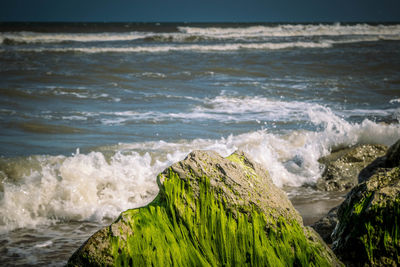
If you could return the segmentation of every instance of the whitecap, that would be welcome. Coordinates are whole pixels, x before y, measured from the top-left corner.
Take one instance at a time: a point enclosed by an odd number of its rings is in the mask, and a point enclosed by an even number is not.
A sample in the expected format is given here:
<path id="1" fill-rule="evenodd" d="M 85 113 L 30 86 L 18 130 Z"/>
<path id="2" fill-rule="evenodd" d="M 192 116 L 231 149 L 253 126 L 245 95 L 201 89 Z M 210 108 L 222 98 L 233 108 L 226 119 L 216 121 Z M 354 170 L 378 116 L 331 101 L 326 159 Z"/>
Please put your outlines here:
<path id="1" fill-rule="evenodd" d="M 395 37 L 400 35 L 400 25 L 379 25 L 357 24 L 353 25 L 331 24 L 321 24 L 317 25 L 313 24 L 304 25 L 298 24 L 283 24 L 279 25 L 267 26 L 235 27 L 179 27 L 180 31 L 187 34 L 211 37 L 224 38 L 229 38 L 272 37 L 282 37 L 305 36 L 333 36 L 356 35 L 364 35 L 391 36 Z"/>
<path id="2" fill-rule="evenodd" d="M 400 103 L 400 98 L 395 98 L 397 99 L 393 99 L 389 101 L 391 104 L 398 103 Z"/>
<path id="3" fill-rule="evenodd" d="M 1 170 L 3 193 L 0 203 L 0 232 L 8 231 L 21 227 L 29 227 L 69 220 L 101 221 L 118 216 L 121 211 L 146 204 L 154 198 L 158 191 L 156 175 L 175 162 L 183 159 L 189 152 L 197 149 L 218 151 L 222 156 L 227 156 L 238 149 L 245 151 L 268 171 L 274 183 L 279 186 L 297 186 L 313 183 L 319 178 L 323 169 L 317 159 L 330 153 L 332 149 L 366 143 L 391 145 L 400 138 L 400 124 L 381 124 L 366 120 L 360 123 L 351 123 L 335 114 L 327 107 L 311 105 L 305 109 L 309 122 L 318 127 L 316 131 L 299 130 L 274 133 L 264 129 L 239 135 L 232 135 L 218 139 L 208 139 L 182 140 L 173 142 L 159 141 L 121 144 L 110 147 L 100 148 L 96 151 L 85 154 L 77 152 L 70 156 L 32 156 L 19 161 L 15 159 L 0 159 L 11 161 L 7 168 Z M 119 114 L 128 117 L 136 114 L 130 111 Z"/>

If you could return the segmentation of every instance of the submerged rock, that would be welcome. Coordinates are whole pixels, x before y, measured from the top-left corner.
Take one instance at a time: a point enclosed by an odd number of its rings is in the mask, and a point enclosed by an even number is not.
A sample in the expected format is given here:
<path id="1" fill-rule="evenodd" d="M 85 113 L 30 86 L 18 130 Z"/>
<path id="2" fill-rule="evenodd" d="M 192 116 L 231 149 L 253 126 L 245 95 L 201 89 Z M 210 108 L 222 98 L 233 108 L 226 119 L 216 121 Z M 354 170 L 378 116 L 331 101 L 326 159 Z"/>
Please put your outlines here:
<path id="1" fill-rule="evenodd" d="M 154 266 L 174 265 L 183 266 L 228 266 L 232 265 L 245 266 L 341 266 L 336 257 L 313 230 L 302 225 L 302 221 L 283 191 L 274 186 L 266 170 L 239 151 L 224 159 L 213 151 L 194 151 L 184 160 L 174 164 L 159 175 L 158 180 L 160 191 L 156 199 L 148 206 L 123 212 L 116 222 L 94 234 L 69 260 L 68 266 L 105 266 L 109 265 Z"/>
<path id="2" fill-rule="evenodd" d="M 377 159 L 369 166 L 360 173 L 360 183 L 350 191 L 345 200 L 340 206 L 338 210 L 338 217 L 339 221 L 332 235 L 333 241 L 333 249 L 345 263 L 351 266 L 396 266 L 400 261 L 400 139 L 397 143 L 390 147 L 386 155 Z"/>
<path id="3" fill-rule="evenodd" d="M 320 159 L 319 162 L 325 165 L 325 170 L 321 177 L 316 184 L 317 189 L 327 191 L 345 191 L 354 187 L 358 182 L 358 176 L 361 170 L 367 166 L 377 158 L 382 156 L 387 152 L 387 147 L 383 145 L 359 145 L 354 147 L 339 150 L 333 152 L 329 155 Z"/>

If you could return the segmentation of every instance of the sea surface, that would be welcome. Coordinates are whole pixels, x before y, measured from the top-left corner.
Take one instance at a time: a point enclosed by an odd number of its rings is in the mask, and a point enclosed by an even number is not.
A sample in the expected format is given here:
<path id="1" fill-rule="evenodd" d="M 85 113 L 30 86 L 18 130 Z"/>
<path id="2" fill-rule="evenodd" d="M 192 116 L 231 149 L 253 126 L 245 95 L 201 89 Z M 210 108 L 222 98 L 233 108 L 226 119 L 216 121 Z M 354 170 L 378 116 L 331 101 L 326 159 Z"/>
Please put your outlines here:
<path id="1" fill-rule="evenodd" d="M 116 219 L 121 211 L 147 204 L 158 192 L 156 181 L 157 174 L 195 149 L 210 149 L 226 156 L 238 149 L 243 150 L 267 169 L 276 185 L 285 189 L 305 217 L 309 213 L 325 213 L 328 208 L 317 203 L 339 202 L 340 196 L 314 191 L 312 186 L 324 170 L 317 160 L 334 149 L 357 144 L 376 143 L 391 145 L 400 138 L 400 24 L 189 24 L 98 23 L 92 24 L 0 23 L 0 265 L 62 266 L 73 252 L 93 233 Z"/>

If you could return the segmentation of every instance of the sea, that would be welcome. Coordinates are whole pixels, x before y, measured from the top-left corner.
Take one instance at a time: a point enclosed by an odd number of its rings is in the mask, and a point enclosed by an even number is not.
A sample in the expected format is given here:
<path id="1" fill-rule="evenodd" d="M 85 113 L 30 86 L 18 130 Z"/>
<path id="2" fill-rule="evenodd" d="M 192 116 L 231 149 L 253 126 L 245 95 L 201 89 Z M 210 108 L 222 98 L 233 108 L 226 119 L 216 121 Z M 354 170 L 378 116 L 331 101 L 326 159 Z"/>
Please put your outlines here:
<path id="1" fill-rule="evenodd" d="M 90 235 L 115 220 L 122 211 L 148 204 L 158 193 L 156 175 L 175 162 L 184 159 L 192 150 L 215 150 L 225 157 L 239 148 L 267 169 L 274 183 L 285 190 L 308 224 L 324 213 L 343 199 L 343 195 L 316 191 L 313 186 L 325 168 L 317 160 L 334 150 L 359 144 L 394 144 L 400 137 L 400 23 L 306 23 L 302 24 L 284 23 L 4 23 L 0 24 L 0 266 L 64 266 L 71 255 Z"/>

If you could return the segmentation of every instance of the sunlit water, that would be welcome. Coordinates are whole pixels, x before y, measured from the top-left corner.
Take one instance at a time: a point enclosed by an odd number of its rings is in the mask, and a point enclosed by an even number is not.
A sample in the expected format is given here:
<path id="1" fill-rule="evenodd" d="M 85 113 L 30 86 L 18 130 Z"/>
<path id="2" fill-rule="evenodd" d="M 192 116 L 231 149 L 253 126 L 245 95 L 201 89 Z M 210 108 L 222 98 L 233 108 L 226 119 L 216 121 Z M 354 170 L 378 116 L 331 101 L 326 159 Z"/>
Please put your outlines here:
<path id="1" fill-rule="evenodd" d="M 268 170 L 275 184 L 288 190 L 288 194 L 309 223 L 341 200 L 340 195 L 316 192 L 301 185 L 312 185 L 321 175 L 323 168 L 317 160 L 335 148 L 364 143 L 393 144 L 400 136 L 400 25 L 335 24 L 329 25 L 274 25 L 110 24 L 58 24 L 54 25 L 2 25 L 0 54 L 0 262 L 9 265 L 62 265 L 87 237 L 116 218 L 121 211 L 146 204 L 157 194 L 156 175 L 171 164 L 182 159 L 193 149 L 212 149 L 226 156 L 238 149 L 243 150 Z"/>

